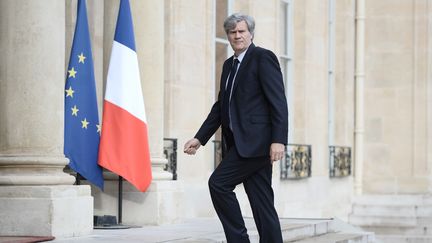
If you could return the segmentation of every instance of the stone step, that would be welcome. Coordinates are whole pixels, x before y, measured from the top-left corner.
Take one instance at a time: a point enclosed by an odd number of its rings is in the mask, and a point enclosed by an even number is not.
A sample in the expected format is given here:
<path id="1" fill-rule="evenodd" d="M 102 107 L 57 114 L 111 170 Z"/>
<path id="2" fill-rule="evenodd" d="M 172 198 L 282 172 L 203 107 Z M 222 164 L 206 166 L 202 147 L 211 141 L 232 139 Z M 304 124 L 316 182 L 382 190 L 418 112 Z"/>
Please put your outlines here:
<path id="1" fill-rule="evenodd" d="M 390 216 L 411 217 L 416 217 L 417 213 L 416 206 L 400 205 L 370 205 L 360 204 L 354 203 L 352 209 L 352 214 L 356 215 L 357 216 Z"/>
<path id="2" fill-rule="evenodd" d="M 362 227 L 365 226 L 376 226 L 397 227 L 415 227 L 418 225 L 416 217 L 388 216 L 365 216 L 353 215 L 349 215 L 349 223 L 355 225 Z"/>
<path id="3" fill-rule="evenodd" d="M 432 195 L 361 195 L 353 199 L 353 203 L 357 204 L 372 205 L 389 205 L 387 206 L 394 205 L 425 205 L 432 206 Z"/>
<path id="4" fill-rule="evenodd" d="M 280 219 L 284 242 L 324 242 L 331 243 L 329 242 L 346 243 L 367 243 L 372 242 L 373 233 L 355 232 L 353 231 L 360 231 L 359 229 L 349 225 L 346 223 L 339 220 L 329 219 Z M 167 242 L 180 243 L 196 243 L 201 242 L 222 243 L 226 243 L 224 233 L 220 231 L 216 233 L 202 235 L 195 237 L 174 240 Z M 252 219 L 245 219 L 245 222 L 248 229 L 249 238 L 251 243 L 259 243 L 259 236 Z M 350 231 L 342 233 L 341 230 Z"/>
<path id="5" fill-rule="evenodd" d="M 431 243 L 432 241 L 432 236 L 428 236 L 408 235 L 402 235 L 404 236 L 398 235 L 376 235 L 376 242 L 379 243 Z"/>
<path id="6" fill-rule="evenodd" d="M 196 218 L 186 220 L 178 224 L 155 226 L 132 227 L 127 229 L 117 230 L 96 230 L 90 235 L 78 237 L 60 239 L 56 239 L 52 242 L 65 243 L 79 243 L 84 242 L 88 243 L 111 242 L 115 242 L 166 243 L 226 243 L 225 236 L 221 225 L 218 219 L 214 218 Z M 332 240 L 323 242 L 354 243 L 364 243 L 373 241 L 364 241 L 363 231 L 338 219 L 314 219 L 282 218 L 280 220 L 283 236 L 285 242 L 303 242 L 300 240 L 321 240 L 315 242 L 322 242 L 326 239 Z M 247 227 L 251 243 L 259 243 L 259 236 L 252 218 L 245 218 L 245 222 Z M 373 236 L 373 232 L 371 235 L 367 234 L 367 238 Z"/>
<path id="7" fill-rule="evenodd" d="M 372 233 L 350 233 L 332 232 L 334 233 L 329 233 L 303 239 L 294 241 L 285 241 L 283 242 L 302 243 L 371 243 L 375 241 L 374 236 Z"/>
<path id="8" fill-rule="evenodd" d="M 282 234 L 284 241 L 290 241 L 312 237 L 317 235 L 326 234 L 335 231 L 332 229 L 333 223 L 333 219 L 280 219 L 281 225 Z M 257 232 L 254 227 L 249 226 L 248 229 L 253 228 L 255 230 L 248 230 L 249 237 L 251 242 L 259 242 L 259 236 Z"/>
<path id="9" fill-rule="evenodd" d="M 432 242 L 432 208 L 432 197 L 429 195 L 363 195 L 354 199 L 352 212 L 349 216 L 349 223 L 359 226 L 364 230 L 373 232 L 377 235 L 377 242 L 390 243 L 397 243 L 402 242 L 406 243 L 423 242 Z"/>
<path id="10" fill-rule="evenodd" d="M 291 241 L 303 239 L 329 233 L 332 229 L 332 219 L 280 219 L 282 233 L 284 241 Z M 214 232 L 207 232 L 204 234 L 200 234 L 193 237 L 181 237 L 165 242 L 180 243 L 222 243 L 226 243 L 224 232 L 220 229 Z M 245 223 L 248 230 L 249 239 L 251 243 L 259 243 L 259 235 L 254 223 L 253 219 L 249 218 L 245 218 Z"/>
<path id="11" fill-rule="evenodd" d="M 432 225 L 432 217 L 417 217 L 417 225 L 420 226 L 427 226 L 431 227 Z"/>
<path id="12" fill-rule="evenodd" d="M 362 229 L 366 231 L 373 232 L 378 235 L 409 235 L 428 236 L 432 236 L 432 226 L 427 226 L 405 227 L 394 227 L 374 226 L 362 226 Z"/>
<path id="13" fill-rule="evenodd" d="M 417 213 L 417 216 L 424 217 L 428 217 L 432 216 L 432 205 L 419 205 L 419 207 L 418 205 L 416 209 Z"/>
<path id="14" fill-rule="evenodd" d="M 423 217 L 427 218 L 432 216 L 432 205 L 370 205 L 354 203 L 352 210 L 352 214 L 356 215 L 379 216 L 391 216 L 412 217 Z"/>

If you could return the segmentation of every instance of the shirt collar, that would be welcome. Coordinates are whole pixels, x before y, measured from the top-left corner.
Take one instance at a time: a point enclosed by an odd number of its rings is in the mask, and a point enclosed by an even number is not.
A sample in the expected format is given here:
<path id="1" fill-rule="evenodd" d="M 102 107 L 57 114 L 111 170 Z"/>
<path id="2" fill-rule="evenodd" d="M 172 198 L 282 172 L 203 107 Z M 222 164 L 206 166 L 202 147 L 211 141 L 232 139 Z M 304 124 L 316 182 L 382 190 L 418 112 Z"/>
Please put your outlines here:
<path id="1" fill-rule="evenodd" d="M 243 58 L 244 58 L 245 55 L 249 47 L 241 53 L 240 54 L 237 58 L 234 54 L 234 58 L 237 59 L 238 59 L 239 63 L 241 63 Z"/>

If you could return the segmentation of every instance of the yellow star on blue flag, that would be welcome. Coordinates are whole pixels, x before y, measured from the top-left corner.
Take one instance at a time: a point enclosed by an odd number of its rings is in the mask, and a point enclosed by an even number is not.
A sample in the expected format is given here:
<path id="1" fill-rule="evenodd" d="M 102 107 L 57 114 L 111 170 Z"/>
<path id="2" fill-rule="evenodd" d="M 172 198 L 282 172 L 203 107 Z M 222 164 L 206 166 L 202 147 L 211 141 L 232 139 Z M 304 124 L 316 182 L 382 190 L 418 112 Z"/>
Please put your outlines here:
<path id="1" fill-rule="evenodd" d="M 65 156 L 70 160 L 69 167 L 93 184 L 103 189 L 104 179 L 103 181 L 102 169 L 98 164 L 98 151 L 100 138 L 100 134 L 96 126 L 91 126 L 88 124 L 99 124 L 94 73 L 92 55 L 88 25 L 85 0 L 78 0 L 77 19 L 70 58 L 66 76 L 65 92 L 65 107 L 64 152 Z"/>

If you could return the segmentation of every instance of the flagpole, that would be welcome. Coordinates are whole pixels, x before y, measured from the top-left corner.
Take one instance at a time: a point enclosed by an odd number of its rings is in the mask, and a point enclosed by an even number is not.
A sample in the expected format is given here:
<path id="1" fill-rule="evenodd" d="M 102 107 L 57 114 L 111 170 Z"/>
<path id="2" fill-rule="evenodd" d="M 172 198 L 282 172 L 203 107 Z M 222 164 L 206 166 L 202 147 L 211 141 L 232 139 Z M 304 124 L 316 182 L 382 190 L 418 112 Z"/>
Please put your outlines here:
<path id="1" fill-rule="evenodd" d="M 122 189 L 123 184 L 123 180 L 122 176 L 119 176 L 118 185 L 119 189 L 118 190 L 118 224 L 122 224 L 122 195 L 123 187 Z"/>
<path id="2" fill-rule="evenodd" d="M 76 175 L 76 185 L 81 185 L 80 181 L 81 177 L 80 179 L 80 175 L 78 172 Z"/>

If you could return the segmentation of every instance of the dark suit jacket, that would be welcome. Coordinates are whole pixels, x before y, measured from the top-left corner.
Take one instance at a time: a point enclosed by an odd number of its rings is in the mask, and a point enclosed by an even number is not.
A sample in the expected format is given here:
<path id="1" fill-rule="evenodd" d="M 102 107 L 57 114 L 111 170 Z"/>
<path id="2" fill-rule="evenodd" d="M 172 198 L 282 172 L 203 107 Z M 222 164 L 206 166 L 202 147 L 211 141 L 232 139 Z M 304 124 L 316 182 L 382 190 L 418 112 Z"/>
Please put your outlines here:
<path id="1" fill-rule="evenodd" d="M 257 47 L 252 43 L 249 47 L 239 67 L 234 83 L 230 106 L 232 130 L 236 146 L 240 156 L 247 158 L 269 155 L 270 143 L 279 143 L 286 144 L 288 132 L 288 112 L 283 80 L 278 60 L 274 53 L 263 48 Z M 200 142 L 204 146 L 221 125 L 221 106 L 224 95 L 226 95 L 225 88 L 230 69 L 233 61 L 233 56 L 224 62 L 221 78 L 221 84 L 218 99 L 213 106 L 208 116 L 195 136 Z"/>

